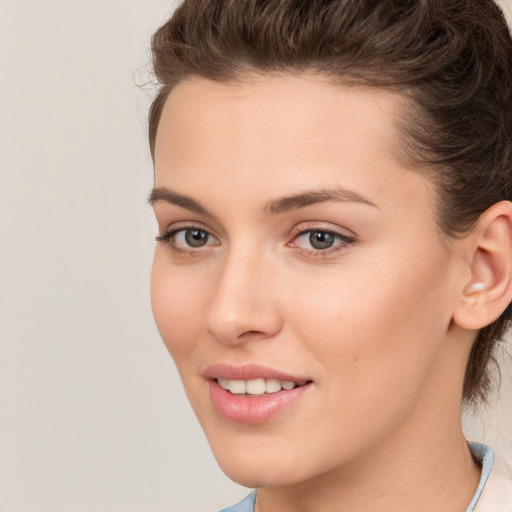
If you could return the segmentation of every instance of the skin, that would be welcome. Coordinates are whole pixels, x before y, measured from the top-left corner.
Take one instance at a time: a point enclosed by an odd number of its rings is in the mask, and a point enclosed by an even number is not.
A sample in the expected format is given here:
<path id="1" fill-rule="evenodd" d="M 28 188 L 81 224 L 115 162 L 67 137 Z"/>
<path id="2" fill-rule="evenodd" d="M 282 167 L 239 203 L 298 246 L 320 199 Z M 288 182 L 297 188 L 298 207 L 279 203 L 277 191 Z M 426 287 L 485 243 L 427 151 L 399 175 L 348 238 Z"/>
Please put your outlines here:
<path id="1" fill-rule="evenodd" d="M 209 213 L 201 212 L 160 199 L 153 202 L 160 233 L 192 226 L 210 234 L 206 246 L 188 248 L 182 233 L 157 244 L 152 275 L 152 303 L 157 326 L 177 366 L 190 401 L 220 465 L 229 477 L 245 486 L 259 488 L 256 511 L 447 511 L 465 510 L 476 489 L 481 472 L 470 456 L 460 424 L 461 391 L 465 365 L 476 330 L 453 321 L 472 276 L 468 255 L 473 239 L 448 240 L 439 233 L 435 217 L 435 190 L 424 174 L 412 171 L 397 157 L 401 140 L 394 121 L 405 109 L 399 97 L 382 91 L 336 87 L 312 76 L 265 76 L 228 86 L 198 78 L 178 84 L 167 99 L 158 130 L 155 159 L 156 185 L 193 199 Z M 255 363 L 312 379 L 313 384 L 301 399 L 263 425 L 241 425 L 224 419 L 214 410 L 203 373 L 207 366 L 221 361 L 236 365 Z M 280 197 L 337 186 L 351 191 L 367 201 L 326 201 L 269 215 L 268 204 Z M 312 248 L 306 230 L 326 230 L 341 234 L 327 251 Z"/>

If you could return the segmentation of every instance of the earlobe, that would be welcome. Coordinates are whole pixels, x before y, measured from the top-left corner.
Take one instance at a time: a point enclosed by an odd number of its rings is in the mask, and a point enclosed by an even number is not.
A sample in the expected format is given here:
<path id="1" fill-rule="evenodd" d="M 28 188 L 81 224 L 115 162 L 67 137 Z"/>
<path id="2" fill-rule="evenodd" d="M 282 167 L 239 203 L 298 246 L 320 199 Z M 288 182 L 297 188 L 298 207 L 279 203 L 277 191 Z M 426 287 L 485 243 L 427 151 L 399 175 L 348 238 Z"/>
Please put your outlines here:
<path id="1" fill-rule="evenodd" d="M 494 205 L 481 215 L 476 225 L 468 237 L 467 249 L 469 253 L 468 257 L 469 273 L 470 277 L 464 285 L 453 318 L 454 322 L 461 327 L 470 330 L 478 330 L 490 324 L 499 317 L 512 301 L 512 202 L 503 201 Z"/>

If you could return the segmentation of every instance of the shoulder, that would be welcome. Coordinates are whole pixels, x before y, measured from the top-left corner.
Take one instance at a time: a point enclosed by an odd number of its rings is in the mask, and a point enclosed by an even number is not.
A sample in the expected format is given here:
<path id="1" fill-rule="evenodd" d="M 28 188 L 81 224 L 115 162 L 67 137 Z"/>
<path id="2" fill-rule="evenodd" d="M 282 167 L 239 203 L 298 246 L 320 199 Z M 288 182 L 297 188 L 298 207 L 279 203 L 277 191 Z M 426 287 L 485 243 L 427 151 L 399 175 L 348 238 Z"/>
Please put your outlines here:
<path id="1" fill-rule="evenodd" d="M 221 510 L 220 512 L 253 512 L 256 498 L 256 491 L 253 491 L 245 498 L 237 504 L 227 508 Z"/>
<path id="2" fill-rule="evenodd" d="M 495 455 L 493 465 L 479 499 L 475 508 L 475 512 L 512 512 L 512 464 L 499 456 Z"/>

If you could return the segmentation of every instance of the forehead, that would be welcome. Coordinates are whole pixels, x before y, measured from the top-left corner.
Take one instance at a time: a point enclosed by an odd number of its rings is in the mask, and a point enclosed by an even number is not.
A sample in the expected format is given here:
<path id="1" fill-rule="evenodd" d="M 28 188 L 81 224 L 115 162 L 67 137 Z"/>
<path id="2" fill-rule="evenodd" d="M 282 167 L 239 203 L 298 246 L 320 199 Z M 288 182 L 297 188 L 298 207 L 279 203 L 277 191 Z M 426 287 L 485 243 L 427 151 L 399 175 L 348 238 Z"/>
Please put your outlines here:
<path id="1" fill-rule="evenodd" d="M 338 144 L 350 146 L 357 140 L 365 139 L 374 143 L 374 149 L 379 149 L 384 157 L 399 157 L 402 139 L 395 126 L 405 111 L 406 102 L 400 95 L 379 89 L 366 87 L 348 87 L 331 84 L 325 78 L 315 75 L 281 75 L 252 76 L 243 81 L 226 84 L 197 77 L 179 83 L 171 92 L 164 107 L 158 130 L 156 144 L 156 158 L 163 156 L 179 142 L 182 150 L 187 148 L 180 144 L 186 138 L 193 140 L 196 148 L 216 144 L 220 145 L 227 140 L 233 145 L 242 143 L 244 135 L 249 135 L 254 147 L 258 144 L 270 148 L 278 144 L 295 147 L 298 140 L 303 151 L 307 149 L 306 142 L 311 141 L 318 144 L 320 136 L 328 143 L 335 136 Z"/>
<path id="2" fill-rule="evenodd" d="M 279 75 L 259 77 L 243 82 L 224 84 L 196 78 L 179 83 L 171 93 L 164 107 L 157 135 L 155 154 L 156 186 L 166 186 L 189 195 L 192 190 L 203 198 L 225 198 L 219 187 L 248 202 L 312 188 L 340 185 L 369 197 L 388 196 L 388 200 L 397 203 L 397 197 L 407 195 L 411 190 L 410 181 L 426 181 L 417 173 L 412 171 L 399 159 L 402 136 L 396 126 L 405 111 L 405 101 L 399 95 L 377 89 L 333 85 L 317 77 L 306 76 Z M 424 191 L 427 185 L 422 182 L 420 187 Z"/>

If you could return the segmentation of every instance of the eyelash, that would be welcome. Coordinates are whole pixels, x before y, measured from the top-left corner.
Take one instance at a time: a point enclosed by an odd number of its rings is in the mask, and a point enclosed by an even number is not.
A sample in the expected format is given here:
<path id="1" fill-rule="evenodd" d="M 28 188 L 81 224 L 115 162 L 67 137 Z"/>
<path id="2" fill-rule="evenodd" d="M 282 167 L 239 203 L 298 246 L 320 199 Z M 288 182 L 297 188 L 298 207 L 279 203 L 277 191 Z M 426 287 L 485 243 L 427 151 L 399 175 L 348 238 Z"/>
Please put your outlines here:
<path id="1" fill-rule="evenodd" d="M 330 235 L 335 239 L 334 245 L 325 249 L 306 249 L 299 247 L 295 247 L 303 254 L 308 257 L 315 258 L 326 258 L 339 252 L 345 250 L 348 246 L 352 245 L 357 241 L 354 237 L 344 234 L 332 229 L 319 227 L 318 225 L 313 225 L 297 231 L 294 235 L 292 241 L 287 245 L 293 247 L 294 247 L 294 243 L 301 237 L 308 234 L 319 233 Z"/>
<path id="2" fill-rule="evenodd" d="M 304 255 L 313 258 L 318 257 L 325 258 L 332 254 L 336 253 L 357 242 L 355 238 L 341 233 L 332 229 L 315 226 L 308 227 L 297 231 L 293 235 L 293 240 L 286 245 L 289 247 L 294 247 Z M 170 230 L 162 233 L 155 237 L 156 242 L 167 244 L 172 251 L 177 255 L 184 256 L 200 256 L 204 246 L 196 248 L 185 248 L 176 244 L 175 237 L 178 233 L 196 230 L 201 232 L 210 238 L 215 238 L 210 232 L 201 226 L 189 225 Z M 334 237 L 338 244 L 324 249 L 306 249 L 292 245 L 301 237 L 308 234 L 316 233 L 325 234 Z"/>
<path id="3" fill-rule="evenodd" d="M 216 238 L 207 230 L 201 226 L 189 225 L 169 230 L 154 237 L 157 242 L 166 244 L 176 255 L 191 256 L 199 256 L 202 248 L 191 248 L 189 249 L 181 247 L 175 243 L 175 237 L 178 233 L 190 231 L 200 231 L 206 234 L 206 236 Z"/>

